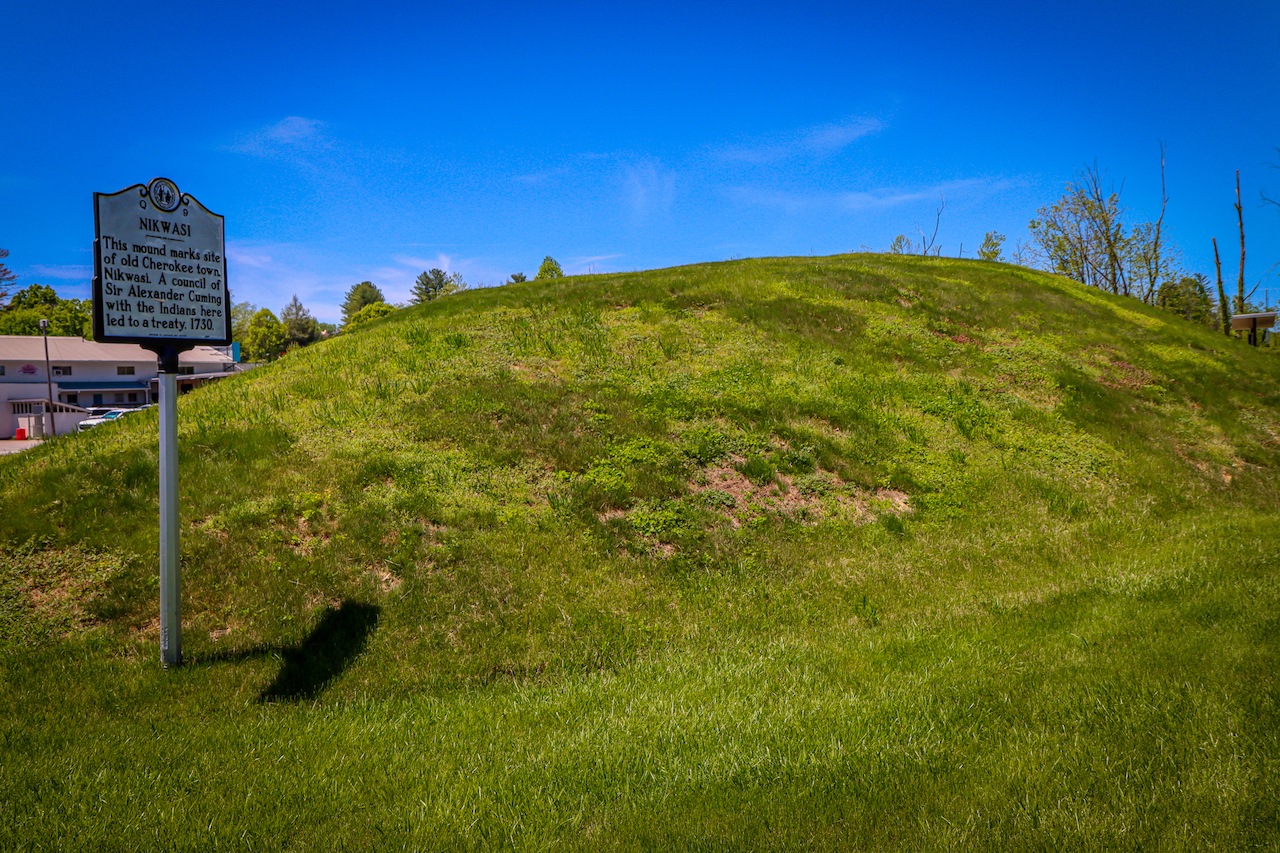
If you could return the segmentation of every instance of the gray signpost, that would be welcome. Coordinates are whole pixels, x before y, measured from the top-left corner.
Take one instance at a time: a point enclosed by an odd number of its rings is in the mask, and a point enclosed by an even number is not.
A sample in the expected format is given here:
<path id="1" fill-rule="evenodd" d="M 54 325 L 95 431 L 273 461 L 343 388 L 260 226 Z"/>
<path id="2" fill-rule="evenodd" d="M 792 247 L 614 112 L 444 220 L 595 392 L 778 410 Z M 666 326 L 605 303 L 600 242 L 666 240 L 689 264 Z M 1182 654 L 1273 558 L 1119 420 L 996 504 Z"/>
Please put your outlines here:
<path id="1" fill-rule="evenodd" d="M 172 180 L 158 177 L 114 193 L 94 193 L 95 231 L 95 276 L 93 282 L 94 339 L 105 343 L 135 343 L 156 353 L 160 369 L 159 396 L 160 602 L 161 660 L 166 667 L 182 662 L 180 601 L 179 488 L 176 397 L 180 353 L 199 345 L 228 345 L 231 338 L 231 305 L 226 283 L 224 218 L 208 210 L 190 195 L 182 194 Z"/>

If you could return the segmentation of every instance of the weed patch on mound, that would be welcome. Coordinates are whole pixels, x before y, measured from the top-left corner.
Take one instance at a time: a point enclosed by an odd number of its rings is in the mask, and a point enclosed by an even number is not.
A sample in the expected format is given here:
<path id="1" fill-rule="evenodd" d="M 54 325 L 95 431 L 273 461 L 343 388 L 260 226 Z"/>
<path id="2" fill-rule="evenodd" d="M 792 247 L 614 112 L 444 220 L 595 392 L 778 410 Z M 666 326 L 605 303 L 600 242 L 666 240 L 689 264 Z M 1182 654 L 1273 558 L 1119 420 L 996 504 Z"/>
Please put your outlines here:
<path id="1" fill-rule="evenodd" d="M 30 540 L 15 548 L 0 550 L 0 642 L 36 645 L 66 638 L 76 633 L 106 624 L 118 617 L 125 604 L 121 599 L 128 595 L 120 582 L 127 576 L 131 561 L 129 557 L 108 551 L 96 552 L 80 546 L 51 549 L 45 541 Z"/>

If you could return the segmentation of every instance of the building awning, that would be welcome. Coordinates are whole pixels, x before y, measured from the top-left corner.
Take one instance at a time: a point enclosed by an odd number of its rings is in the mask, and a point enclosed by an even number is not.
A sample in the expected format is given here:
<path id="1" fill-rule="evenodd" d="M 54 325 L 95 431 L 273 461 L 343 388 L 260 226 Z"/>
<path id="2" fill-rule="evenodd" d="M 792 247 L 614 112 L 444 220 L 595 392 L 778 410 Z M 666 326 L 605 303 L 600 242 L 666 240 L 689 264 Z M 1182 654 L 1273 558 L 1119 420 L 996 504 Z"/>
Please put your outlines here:
<path id="1" fill-rule="evenodd" d="M 1248 314 L 1238 314 L 1232 316 L 1232 331 L 1242 331 L 1256 329 L 1262 330 L 1274 326 L 1278 312 L 1260 312 Z"/>
<path id="2" fill-rule="evenodd" d="M 237 374 L 237 372 L 219 372 L 217 373 L 187 374 L 177 374 L 176 379 L 180 387 L 184 385 L 195 385 L 199 386 L 226 378 Z M 147 380 L 153 393 L 159 389 L 160 377 Z"/>
<path id="3" fill-rule="evenodd" d="M 87 391 L 138 391 L 147 389 L 146 381 L 87 382 L 72 382 L 56 381 L 55 383 L 60 391 L 66 392 Z"/>

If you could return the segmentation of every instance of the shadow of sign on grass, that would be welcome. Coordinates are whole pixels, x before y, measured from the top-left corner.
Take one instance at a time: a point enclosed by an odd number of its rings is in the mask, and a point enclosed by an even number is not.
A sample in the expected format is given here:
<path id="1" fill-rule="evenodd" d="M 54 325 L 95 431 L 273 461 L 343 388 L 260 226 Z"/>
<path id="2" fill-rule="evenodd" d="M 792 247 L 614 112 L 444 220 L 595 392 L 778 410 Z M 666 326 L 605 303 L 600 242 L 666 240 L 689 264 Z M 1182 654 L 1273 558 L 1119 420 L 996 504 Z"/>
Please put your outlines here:
<path id="1" fill-rule="evenodd" d="M 332 681 L 340 675 L 365 648 L 378 622 L 380 607 L 346 599 L 337 607 L 328 608 L 312 631 L 299 644 L 292 646 L 259 646 L 241 651 L 216 654 L 201 661 L 204 665 L 242 661 L 279 655 L 284 663 L 275 679 L 257 697 L 261 703 L 308 701 L 317 698 Z"/>
<path id="2" fill-rule="evenodd" d="M 296 702 L 314 699 L 363 651 L 376 626 L 381 610 L 378 606 L 347 600 L 336 608 L 329 608 L 309 635 L 298 645 L 279 649 L 284 664 L 273 682 L 259 694 L 259 702 Z"/>

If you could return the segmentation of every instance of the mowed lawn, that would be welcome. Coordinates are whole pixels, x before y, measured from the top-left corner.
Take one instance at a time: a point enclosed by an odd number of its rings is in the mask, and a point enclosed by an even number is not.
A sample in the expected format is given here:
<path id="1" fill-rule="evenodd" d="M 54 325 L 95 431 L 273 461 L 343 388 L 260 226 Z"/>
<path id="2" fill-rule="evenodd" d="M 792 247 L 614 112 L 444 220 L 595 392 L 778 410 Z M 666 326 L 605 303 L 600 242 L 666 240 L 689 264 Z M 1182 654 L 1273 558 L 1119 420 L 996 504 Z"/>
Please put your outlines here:
<path id="1" fill-rule="evenodd" d="M 185 397 L 180 404 L 185 667 L 159 667 L 155 415 L 142 415 L 0 460 L 0 845 L 4 850 L 691 849 L 1275 849 L 1280 847 L 1280 487 L 1280 359 L 1155 309 L 1014 266 L 941 259 L 856 255 L 748 261 L 520 284 L 444 297 Z"/>

